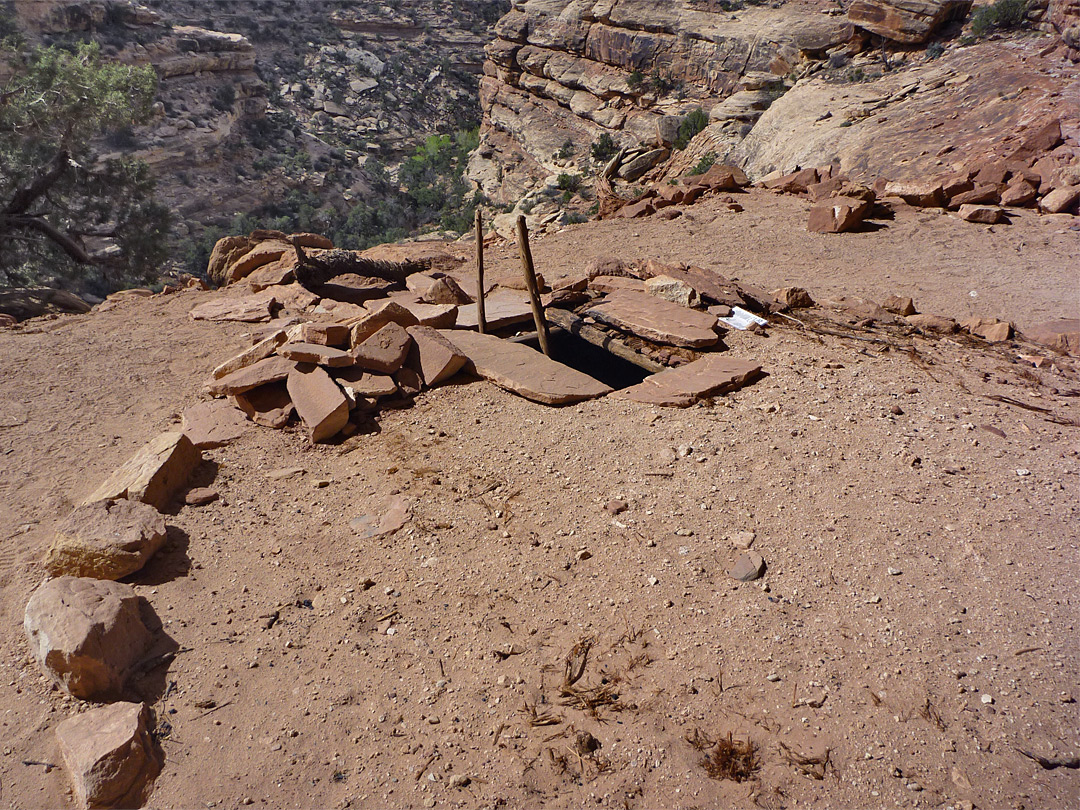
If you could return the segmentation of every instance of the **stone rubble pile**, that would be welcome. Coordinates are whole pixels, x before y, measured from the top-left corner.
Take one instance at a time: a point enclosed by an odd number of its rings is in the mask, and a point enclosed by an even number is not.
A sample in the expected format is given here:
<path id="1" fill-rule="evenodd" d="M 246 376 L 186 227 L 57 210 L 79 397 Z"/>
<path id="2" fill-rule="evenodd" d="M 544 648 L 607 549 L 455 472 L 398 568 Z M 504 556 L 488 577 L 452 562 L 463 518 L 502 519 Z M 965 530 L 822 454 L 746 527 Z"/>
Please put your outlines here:
<path id="1" fill-rule="evenodd" d="M 1063 139 L 1060 120 L 1054 119 L 1031 133 L 1002 157 L 986 157 L 972 162 L 959 171 L 919 181 L 895 182 L 880 177 L 868 187 L 852 180 L 835 165 L 806 168 L 784 174 L 776 172 L 761 179 L 756 186 L 774 191 L 801 196 L 811 201 L 807 230 L 817 233 L 840 233 L 858 229 L 864 220 L 873 216 L 875 205 L 893 199 L 917 207 L 946 209 L 968 222 L 990 225 L 1009 222 L 1008 209 L 1033 208 L 1044 214 L 1080 214 L 1080 169 L 1071 160 L 1071 149 Z M 710 192 L 738 192 L 752 184 L 739 167 L 714 165 L 701 175 L 685 175 L 677 180 L 656 182 L 633 201 L 620 200 L 613 206 L 601 207 L 601 217 L 639 218 L 655 214 L 668 219 L 681 215 L 682 209 L 671 207 L 690 205 Z M 743 208 L 733 198 L 728 198 L 728 209 L 738 212 Z"/>

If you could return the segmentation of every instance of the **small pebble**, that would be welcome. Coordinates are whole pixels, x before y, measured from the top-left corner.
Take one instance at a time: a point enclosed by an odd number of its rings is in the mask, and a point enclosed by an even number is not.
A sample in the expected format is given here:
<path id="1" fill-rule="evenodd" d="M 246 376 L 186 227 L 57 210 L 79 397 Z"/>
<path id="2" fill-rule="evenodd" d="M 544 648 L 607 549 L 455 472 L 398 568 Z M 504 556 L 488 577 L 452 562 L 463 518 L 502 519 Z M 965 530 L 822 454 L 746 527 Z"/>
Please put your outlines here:
<path id="1" fill-rule="evenodd" d="M 982 704 L 989 705 L 994 703 L 994 699 L 991 695 L 987 694 L 983 694 L 980 699 Z"/>
<path id="2" fill-rule="evenodd" d="M 888 574 L 894 576 L 898 576 L 902 574 L 902 570 L 892 567 L 888 567 Z"/>
<path id="3" fill-rule="evenodd" d="M 766 676 L 766 680 L 773 683 L 781 681 L 780 675 L 776 673 L 771 673 Z"/>
<path id="4" fill-rule="evenodd" d="M 1024 468 L 1020 468 L 1015 471 L 1017 475 L 1023 477 L 1031 475 L 1030 470 Z"/>

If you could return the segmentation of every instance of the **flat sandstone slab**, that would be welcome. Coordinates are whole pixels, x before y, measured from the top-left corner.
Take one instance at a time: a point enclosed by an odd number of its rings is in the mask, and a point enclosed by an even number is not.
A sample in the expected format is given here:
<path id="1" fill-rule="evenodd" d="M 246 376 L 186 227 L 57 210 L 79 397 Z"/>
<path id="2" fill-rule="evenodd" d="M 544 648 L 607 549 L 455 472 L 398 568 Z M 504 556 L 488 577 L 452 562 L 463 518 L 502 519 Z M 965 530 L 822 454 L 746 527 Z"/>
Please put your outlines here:
<path id="1" fill-rule="evenodd" d="M 497 289 L 485 297 L 485 316 L 488 329 L 493 330 L 532 320 L 533 316 L 530 302 L 526 294 L 515 290 Z M 456 326 L 461 329 L 476 329 L 478 325 L 476 305 L 467 305 L 459 308 Z"/>
<path id="2" fill-rule="evenodd" d="M 587 311 L 587 315 L 622 330 L 659 343 L 692 348 L 712 347 L 720 338 L 715 330 L 717 319 L 714 315 L 684 307 L 641 292 L 619 291 L 610 295 L 603 302 Z"/>
<path id="3" fill-rule="evenodd" d="M 649 404 L 677 407 L 687 407 L 704 397 L 742 388 L 760 374 L 762 367 L 754 362 L 716 355 L 708 355 L 689 364 L 654 374 L 639 384 L 617 392 L 616 397 Z"/>
<path id="4" fill-rule="evenodd" d="M 478 375 L 507 390 L 542 404 L 561 405 L 599 397 L 610 393 L 612 389 L 583 373 L 550 359 L 541 353 L 525 345 L 508 342 L 494 336 L 466 331 L 444 331 L 439 332 L 468 357 Z"/>

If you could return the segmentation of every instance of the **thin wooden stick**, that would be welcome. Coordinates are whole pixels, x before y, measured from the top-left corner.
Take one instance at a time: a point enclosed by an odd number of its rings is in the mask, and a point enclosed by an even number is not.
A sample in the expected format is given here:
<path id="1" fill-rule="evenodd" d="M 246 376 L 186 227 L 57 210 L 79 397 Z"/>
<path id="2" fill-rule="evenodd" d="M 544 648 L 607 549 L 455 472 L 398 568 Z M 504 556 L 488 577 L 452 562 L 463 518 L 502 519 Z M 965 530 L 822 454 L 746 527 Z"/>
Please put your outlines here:
<path id="1" fill-rule="evenodd" d="M 477 208 L 475 212 L 476 263 L 477 269 L 477 286 L 478 290 L 476 300 L 478 328 L 478 332 L 482 334 L 487 331 L 485 300 L 484 271 L 484 245 L 481 210 Z"/>
<path id="2" fill-rule="evenodd" d="M 526 220 L 523 215 L 519 215 L 517 221 L 517 233 L 524 274 L 538 335 L 541 351 L 550 358 L 549 338 L 548 329 L 540 299 L 533 261 L 529 244 Z"/>

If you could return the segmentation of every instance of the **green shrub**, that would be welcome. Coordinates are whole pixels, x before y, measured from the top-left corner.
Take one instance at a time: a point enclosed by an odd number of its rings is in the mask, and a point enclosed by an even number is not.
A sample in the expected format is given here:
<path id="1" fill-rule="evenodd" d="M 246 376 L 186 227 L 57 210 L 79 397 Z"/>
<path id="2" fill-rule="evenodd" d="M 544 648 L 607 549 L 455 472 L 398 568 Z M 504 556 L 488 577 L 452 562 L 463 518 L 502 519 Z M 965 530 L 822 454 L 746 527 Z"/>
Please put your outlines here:
<path id="1" fill-rule="evenodd" d="M 575 148 L 573 142 L 567 139 L 555 155 L 556 158 L 562 160 L 567 160 L 575 154 Z"/>
<path id="2" fill-rule="evenodd" d="M 971 30 L 974 35 L 980 37 L 997 30 L 1011 30 L 1021 27 L 1026 20 L 1027 6 L 1027 0 L 996 0 L 993 4 L 976 9 L 971 18 Z"/>
<path id="3" fill-rule="evenodd" d="M 626 86 L 633 92 L 638 91 L 643 85 L 645 81 L 645 77 L 640 70 L 635 69 L 626 79 Z"/>
<path id="4" fill-rule="evenodd" d="M 927 58 L 933 60 L 941 57 L 944 52 L 944 45 L 939 42 L 934 42 L 929 45 L 926 50 Z"/>
<path id="5" fill-rule="evenodd" d="M 562 173 L 557 177 L 557 188 L 565 192 L 572 194 L 578 191 L 581 186 L 581 176 Z"/>
<path id="6" fill-rule="evenodd" d="M 705 174 L 716 162 L 717 156 L 715 153 L 709 152 L 702 157 L 699 161 L 687 174 L 693 176 Z"/>
<path id="7" fill-rule="evenodd" d="M 591 145 L 590 152 L 593 159 L 598 162 L 605 162 L 613 157 L 618 151 L 618 146 L 610 134 L 605 132 L 601 135 L 599 139 Z"/>
<path id="8" fill-rule="evenodd" d="M 709 122 L 709 116 L 699 107 L 690 112 L 683 120 L 680 124 L 676 140 L 674 145 L 676 149 L 681 150 L 685 148 L 692 138 L 705 129 Z"/>

